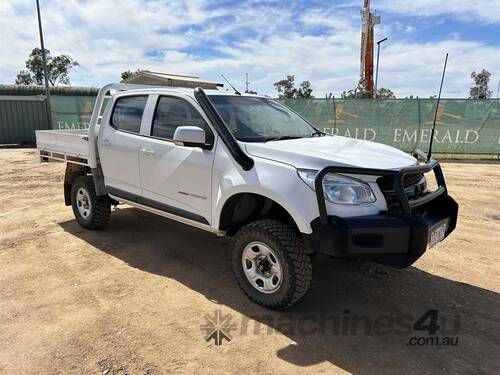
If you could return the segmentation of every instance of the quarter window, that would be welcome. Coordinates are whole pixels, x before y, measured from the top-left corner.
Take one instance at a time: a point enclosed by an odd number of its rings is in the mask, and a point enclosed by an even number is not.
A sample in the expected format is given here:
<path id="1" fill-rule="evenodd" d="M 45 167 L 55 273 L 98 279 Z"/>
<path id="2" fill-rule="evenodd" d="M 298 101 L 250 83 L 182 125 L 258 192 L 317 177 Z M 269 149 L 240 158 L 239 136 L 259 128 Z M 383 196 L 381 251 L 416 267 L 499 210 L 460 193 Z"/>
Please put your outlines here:
<path id="1" fill-rule="evenodd" d="M 119 130 L 135 133 L 139 133 L 140 131 L 141 123 L 144 110 L 148 96 L 127 96 L 117 99 L 114 109 L 111 121 L 112 126 Z"/>
<path id="2" fill-rule="evenodd" d="M 164 139 L 171 140 L 173 139 L 176 128 L 180 126 L 195 126 L 204 129 L 206 134 L 206 143 L 210 143 L 213 138 L 212 132 L 198 111 L 189 103 L 185 100 L 173 97 L 161 96 L 159 99 L 153 123 L 151 134 L 152 136 Z"/>

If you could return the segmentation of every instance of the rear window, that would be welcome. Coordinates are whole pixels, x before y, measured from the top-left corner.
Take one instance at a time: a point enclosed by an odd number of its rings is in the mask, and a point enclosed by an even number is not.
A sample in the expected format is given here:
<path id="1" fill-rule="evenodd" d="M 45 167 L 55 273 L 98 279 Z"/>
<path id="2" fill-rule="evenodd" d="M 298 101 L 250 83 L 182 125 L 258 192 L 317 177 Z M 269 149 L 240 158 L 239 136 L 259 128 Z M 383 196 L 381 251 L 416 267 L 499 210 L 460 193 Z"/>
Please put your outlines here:
<path id="1" fill-rule="evenodd" d="M 111 122 L 112 126 L 119 130 L 135 133 L 139 133 L 144 110 L 148 97 L 146 96 L 128 96 L 117 99 L 113 112 Z"/>

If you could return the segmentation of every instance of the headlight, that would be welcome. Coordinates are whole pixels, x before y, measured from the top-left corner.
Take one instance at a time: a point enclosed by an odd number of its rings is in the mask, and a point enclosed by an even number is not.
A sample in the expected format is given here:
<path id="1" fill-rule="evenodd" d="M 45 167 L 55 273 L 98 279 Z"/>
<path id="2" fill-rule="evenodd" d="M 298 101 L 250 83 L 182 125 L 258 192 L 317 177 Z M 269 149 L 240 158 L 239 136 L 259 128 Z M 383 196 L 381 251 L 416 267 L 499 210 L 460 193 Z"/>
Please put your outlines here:
<path id="1" fill-rule="evenodd" d="M 331 173 L 327 173 L 323 179 L 323 187 L 325 198 L 332 203 L 343 204 L 348 204 L 352 205 L 364 203 L 372 203 L 376 201 L 376 199 L 369 185 L 361 181 L 341 175 Z M 298 170 L 298 173 L 301 179 L 313 190 L 315 190 L 314 182 L 318 171 L 314 170 Z"/>

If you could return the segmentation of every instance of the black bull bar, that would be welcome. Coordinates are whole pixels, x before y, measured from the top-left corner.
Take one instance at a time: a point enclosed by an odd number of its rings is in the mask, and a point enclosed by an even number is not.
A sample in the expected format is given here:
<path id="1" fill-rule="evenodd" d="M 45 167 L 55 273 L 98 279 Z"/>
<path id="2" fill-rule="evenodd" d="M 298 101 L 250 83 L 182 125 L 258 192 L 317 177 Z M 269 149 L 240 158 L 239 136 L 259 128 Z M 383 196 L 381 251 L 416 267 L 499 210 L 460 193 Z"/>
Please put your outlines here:
<path id="1" fill-rule="evenodd" d="M 458 212 L 458 204 L 449 196 L 441 167 L 437 161 L 433 159 L 426 161 L 423 152 L 417 150 L 415 155 L 425 163 L 396 170 L 388 170 L 335 166 L 324 167 L 315 177 L 315 188 L 320 216 L 311 222 L 312 233 L 303 236 L 306 247 L 313 251 L 337 257 L 349 257 L 369 260 L 388 265 L 399 267 L 407 267 L 417 260 L 433 242 L 432 234 L 446 224 L 445 238 L 455 229 Z M 390 209 L 388 204 L 388 210 L 374 215 L 353 217 L 340 217 L 335 214 L 328 216 L 323 186 L 323 178 L 329 173 L 356 175 L 392 176 L 392 180 L 394 196 L 390 196 L 400 204 L 396 211 Z M 404 183 L 405 175 L 419 173 L 424 174 L 433 171 L 438 186 L 436 190 L 410 199 L 406 193 Z"/>
<path id="2" fill-rule="evenodd" d="M 329 166 L 322 169 L 317 175 L 315 179 L 315 188 L 321 222 L 326 225 L 328 222 L 328 218 L 325 197 L 324 199 L 323 179 L 326 174 L 331 173 L 348 174 L 384 176 L 393 176 L 393 186 L 403 214 L 408 215 L 412 215 L 412 210 L 417 207 L 424 205 L 444 194 L 447 195 L 447 187 L 441 167 L 437 160 L 431 159 L 424 164 L 407 167 L 397 170 L 388 170 L 338 166 Z M 420 198 L 409 200 L 406 194 L 404 184 L 404 177 L 409 174 L 420 173 L 427 173 L 432 170 L 434 172 L 438 186 L 436 190 Z M 424 159 L 425 155 L 421 150 L 415 150 L 415 156 L 420 159 Z"/>

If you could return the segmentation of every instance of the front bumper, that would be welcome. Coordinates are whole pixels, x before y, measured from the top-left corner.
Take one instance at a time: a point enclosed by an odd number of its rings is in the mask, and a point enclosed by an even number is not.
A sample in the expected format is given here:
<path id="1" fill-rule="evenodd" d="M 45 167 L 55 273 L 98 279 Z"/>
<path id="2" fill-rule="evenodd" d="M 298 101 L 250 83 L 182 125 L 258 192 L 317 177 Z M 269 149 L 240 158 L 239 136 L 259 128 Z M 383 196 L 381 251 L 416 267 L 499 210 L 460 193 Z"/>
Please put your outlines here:
<path id="1" fill-rule="evenodd" d="M 401 268 L 408 267 L 423 255 L 427 249 L 430 237 L 436 228 L 448 225 L 443 237 L 447 237 L 455 228 L 458 214 L 458 204 L 448 194 L 442 171 L 437 161 L 432 160 L 422 165 L 411 167 L 398 171 L 374 170 L 358 168 L 336 167 L 327 167 L 319 173 L 316 179 L 316 190 L 320 216 L 311 222 L 313 233 L 304 236 L 304 241 L 307 247 L 317 252 L 338 257 L 344 257 L 368 260 L 383 264 Z M 398 196 L 400 209 L 396 212 L 389 211 L 369 216 L 343 218 L 326 214 L 322 183 L 322 178 L 328 173 L 340 173 L 374 175 L 394 175 L 394 189 Z M 436 191 L 419 198 L 410 200 L 406 196 L 403 184 L 404 176 L 409 173 L 424 172 L 434 171 L 438 187 Z"/>
<path id="2" fill-rule="evenodd" d="M 305 240 L 309 248 L 321 253 L 338 257 L 343 257 L 367 260 L 400 268 L 408 267 L 423 255 L 427 248 L 429 237 L 433 230 L 443 224 L 447 223 L 446 237 L 455 229 L 458 211 L 458 204 L 449 196 L 443 196 L 430 203 L 422 214 L 408 216 L 385 213 L 369 216 L 342 218 L 334 216 L 328 216 L 328 223 L 324 225 L 318 217 L 311 224 L 314 233 L 305 236 Z"/>

